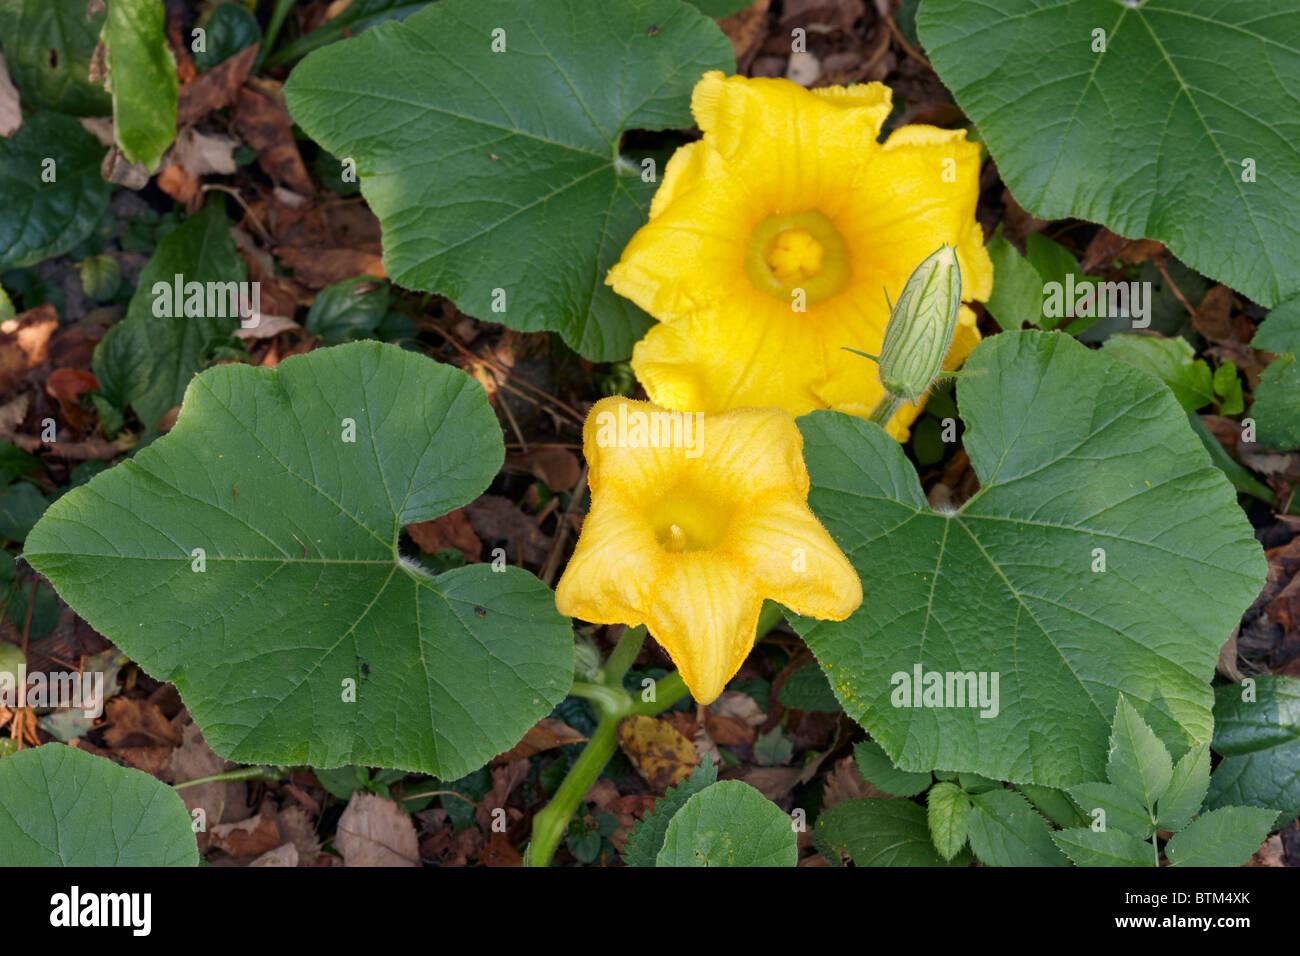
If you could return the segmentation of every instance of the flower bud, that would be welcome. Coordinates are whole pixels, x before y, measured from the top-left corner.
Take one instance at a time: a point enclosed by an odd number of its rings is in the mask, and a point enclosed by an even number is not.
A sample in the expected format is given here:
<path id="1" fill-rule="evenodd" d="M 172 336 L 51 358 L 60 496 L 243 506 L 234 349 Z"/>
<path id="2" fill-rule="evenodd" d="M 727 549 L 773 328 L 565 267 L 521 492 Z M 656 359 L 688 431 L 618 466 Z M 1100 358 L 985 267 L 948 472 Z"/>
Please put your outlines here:
<path id="1" fill-rule="evenodd" d="M 961 273 L 954 247 L 945 244 L 922 261 L 912 273 L 892 311 L 885 333 L 878 365 L 880 381 L 886 390 L 894 396 L 914 403 L 928 390 L 939 373 L 952 340 L 961 301 Z"/>

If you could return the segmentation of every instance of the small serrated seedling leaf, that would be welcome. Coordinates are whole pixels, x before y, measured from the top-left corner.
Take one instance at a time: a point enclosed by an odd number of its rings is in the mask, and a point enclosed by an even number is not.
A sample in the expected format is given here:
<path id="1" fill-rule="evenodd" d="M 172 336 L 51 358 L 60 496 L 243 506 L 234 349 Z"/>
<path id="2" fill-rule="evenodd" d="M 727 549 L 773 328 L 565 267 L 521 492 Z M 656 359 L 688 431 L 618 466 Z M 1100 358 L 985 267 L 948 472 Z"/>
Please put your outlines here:
<path id="1" fill-rule="evenodd" d="M 963 848 L 967 839 L 967 825 L 972 809 L 970 801 L 965 792 L 954 784 L 942 782 L 930 788 L 927 797 L 927 820 L 934 845 L 947 860 L 952 860 Z"/>
<path id="2" fill-rule="evenodd" d="M 1200 816 L 1171 838 L 1166 845 L 1165 851 L 1171 866 L 1196 866 L 1239 867 L 1246 863 L 1259 848 L 1270 831 L 1279 814 L 1270 809 L 1251 807 L 1221 807 Z"/>
<path id="3" fill-rule="evenodd" d="M 1112 784 L 1097 782 L 1090 782 L 1072 787 L 1068 791 L 1090 822 L 1104 820 L 1105 829 L 1120 829 L 1144 839 L 1151 834 L 1154 825 L 1150 813 L 1131 793 Z"/>
<path id="4" fill-rule="evenodd" d="M 1029 800 L 1037 810 L 1058 826 L 1065 828 L 1074 827 L 1084 822 L 1084 818 L 1067 793 L 1060 790 L 1028 784 L 1018 784 L 1016 789 Z"/>
<path id="5" fill-rule="evenodd" d="M 1108 779 L 1114 785 L 1134 797 L 1149 811 L 1154 812 L 1157 802 L 1168 786 L 1172 777 L 1173 765 L 1168 750 L 1152 729 L 1139 715 L 1122 694 L 1118 700 L 1112 730 L 1107 766 Z"/>
<path id="6" fill-rule="evenodd" d="M 1210 766 L 1209 747 L 1202 746 L 1189 751 L 1175 765 L 1169 786 L 1157 804 L 1157 826 L 1166 831 L 1172 832 L 1182 830 L 1202 808 L 1210 782 Z"/>
<path id="7" fill-rule="evenodd" d="M 1118 829 L 1095 831 L 1088 827 L 1060 830 L 1051 834 L 1053 841 L 1077 866 L 1086 867 L 1142 866 L 1154 866 L 1156 859 L 1152 845 Z"/>
<path id="8" fill-rule="evenodd" d="M 980 861 L 989 866 L 1064 866 L 1068 861 L 1053 842 L 1045 819 L 1037 813 L 1023 796 L 1010 790 L 1000 789 L 975 795 L 971 798 L 975 808 L 968 821 L 968 834 L 972 850 Z"/>

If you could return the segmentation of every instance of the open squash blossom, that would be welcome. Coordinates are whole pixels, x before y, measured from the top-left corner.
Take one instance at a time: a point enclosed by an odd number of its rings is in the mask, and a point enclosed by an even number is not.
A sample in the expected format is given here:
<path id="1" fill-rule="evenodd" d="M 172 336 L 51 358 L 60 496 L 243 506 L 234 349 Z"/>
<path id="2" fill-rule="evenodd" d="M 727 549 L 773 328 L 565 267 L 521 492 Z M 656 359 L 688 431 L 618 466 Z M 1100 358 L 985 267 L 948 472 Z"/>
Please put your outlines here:
<path id="1" fill-rule="evenodd" d="M 790 414 L 776 408 L 743 408 L 712 416 L 668 411 L 650 403 L 615 397 L 598 401 L 585 422 L 584 441 L 592 500 L 575 551 L 556 589 L 556 604 L 562 614 L 601 624 L 644 625 L 669 654 L 696 700 L 706 704 L 717 698 L 753 647 L 762 601 L 770 598 L 801 615 L 842 621 L 862 603 L 861 583 L 854 569 L 806 504 L 809 480 L 802 454 L 802 437 Z"/>
<path id="2" fill-rule="evenodd" d="M 651 205 L 649 222 L 636 233 L 607 277 L 608 284 L 661 321 L 634 349 L 632 366 L 652 401 L 670 408 L 710 413 L 745 406 L 778 406 L 796 416 L 823 407 L 867 417 L 885 393 L 872 366 L 844 348 L 878 354 L 891 307 L 914 268 L 942 243 L 957 249 L 965 301 L 988 299 L 994 275 L 974 213 L 978 196 L 979 145 L 966 141 L 966 132 L 913 124 L 896 129 L 882 144 L 876 140 L 891 109 L 891 91 L 881 83 L 807 90 L 788 80 L 729 77 L 712 70 L 695 87 L 691 107 L 704 137 L 674 153 Z M 958 367 L 979 341 L 973 310 L 963 305 L 944 368 Z M 890 420 L 889 432 L 902 441 L 919 408 L 908 402 Z"/>

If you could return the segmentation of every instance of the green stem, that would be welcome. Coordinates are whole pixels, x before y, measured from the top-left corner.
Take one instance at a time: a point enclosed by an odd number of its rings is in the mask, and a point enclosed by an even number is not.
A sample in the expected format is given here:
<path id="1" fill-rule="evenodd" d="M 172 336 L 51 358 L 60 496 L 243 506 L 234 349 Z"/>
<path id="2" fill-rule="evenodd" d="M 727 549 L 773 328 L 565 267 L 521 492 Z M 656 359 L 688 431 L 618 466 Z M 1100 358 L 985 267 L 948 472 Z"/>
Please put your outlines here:
<path id="1" fill-rule="evenodd" d="M 679 673 L 674 671 L 655 682 L 655 695 L 653 700 L 633 702 L 630 713 L 638 715 L 654 716 L 670 708 L 689 695 L 689 691 Z"/>
<path id="2" fill-rule="evenodd" d="M 626 628 L 620 638 L 601 672 L 601 680 L 610 686 L 621 687 L 623 678 L 639 654 L 647 635 L 645 625 L 639 625 L 633 628 Z"/>
<path id="3" fill-rule="evenodd" d="M 285 773 L 283 768 L 264 766 L 252 766 L 239 768 L 221 773 L 180 783 L 174 785 L 173 789 L 177 790 L 198 785 L 217 782 L 234 782 L 248 780 L 255 780 L 278 781 L 284 779 Z"/>
<path id="4" fill-rule="evenodd" d="M 626 709 L 629 704 L 628 695 L 622 688 L 605 684 L 599 684 L 575 681 L 571 687 L 569 694 L 587 699 L 599 713 L 614 712 Z"/>
<path id="5" fill-rule="evenodd" d="M 284 21 L 293 5 L 294 0 L 276 0 L 263 38 L 262 51 L 264 56 L 270 56 L 276 38 Z"/>
<path id="6" fill-rule="evenodd" d="M 652 700 L 635 700 L 622 685 L 623 678 L 640 651 L 646 636 L 644 625 L 624 631 L 602 670 L 600 683 L 574 681 L 569 693 L 591 701 L 598 715 L 598 723 L 586 745 L 548 804 L 533 819 L 531 840 L 524 857 L 526 866 L 544 867 L 550 864 L 574 812 L 617 748 L 617 727 L 625 717 L 633 715 L 654 716 L 672 707 L 690 693 L 678 672 L 672 672 L 655 682 Z M 778 604 L 767 600 L 760 611 L 758 636 L 766 634 L 784 615 Z"/>
<path id="7" fill-rule="evenodd" d="M 877 404 L 869 416 L 869 420 L 885 429 L 902 404 L 902 399 L 896 397 L 891 394 L 886 394 Z"/>
<path id="8" fill-rule="evenodd" d="M 571 768 L 549 803 L 533 818 L 531 840 L 525 856 L 525 865 L 543 867 L 549 865 L 572 816 L 584 795 L 598 776 L 616 749 L 618 723 L 630 712 L 626 709 L 621 712 L 604 712 L 588 743 Z"/>

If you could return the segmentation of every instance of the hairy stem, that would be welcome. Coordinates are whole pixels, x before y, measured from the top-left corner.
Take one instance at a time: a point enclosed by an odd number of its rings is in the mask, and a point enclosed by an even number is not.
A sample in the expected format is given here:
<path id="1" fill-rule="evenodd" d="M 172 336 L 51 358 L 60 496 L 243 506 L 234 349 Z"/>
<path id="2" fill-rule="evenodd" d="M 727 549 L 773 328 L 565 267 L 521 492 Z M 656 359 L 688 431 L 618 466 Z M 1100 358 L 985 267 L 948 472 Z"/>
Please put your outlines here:
<path id="1" fill-rule="evenodd" d="M 902 404 L 902 400 L 890 394 L 886 394 L 877 404 L 870 414 L 869 420 L 885 429 Z"/>

